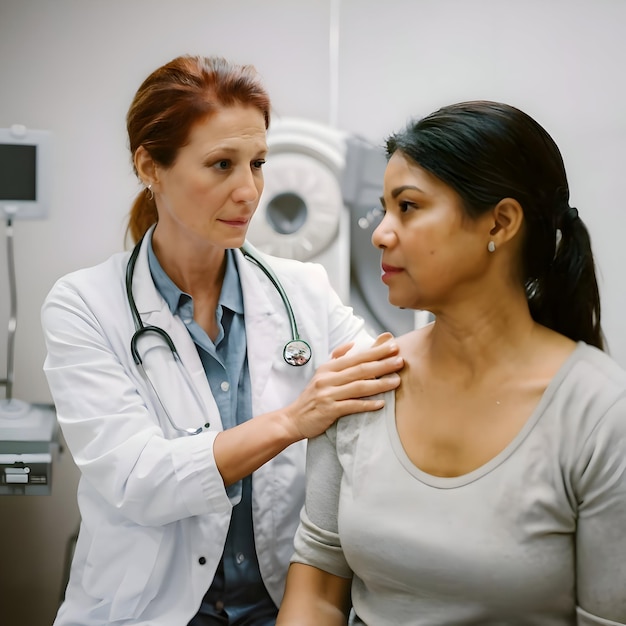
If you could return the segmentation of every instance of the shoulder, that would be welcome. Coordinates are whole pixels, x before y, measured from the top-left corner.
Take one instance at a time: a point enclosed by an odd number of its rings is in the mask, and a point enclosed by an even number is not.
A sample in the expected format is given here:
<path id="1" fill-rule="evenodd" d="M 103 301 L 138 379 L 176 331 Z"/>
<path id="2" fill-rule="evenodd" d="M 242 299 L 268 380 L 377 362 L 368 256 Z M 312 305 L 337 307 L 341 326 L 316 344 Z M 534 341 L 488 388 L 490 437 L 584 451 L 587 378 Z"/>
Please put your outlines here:
<path id="1" fill-rule="evenodd" d="M 626 458 L 626 371 L 608 355 L 597 348 L 579 343 L 567 367 L 558 390 L 553 399 L 558 406 L 563 420 L 563 426 L 561 432 L 562 444 L 573 456 L 573 464 L 580 476 L 589 476 L 603 468 L 608 468 L 615 462 L 623 466 L 622 459 Z"/>
<path id="2" fill-rule="evenodd" d="M 571 476 L 579 506 L 579 513 L 586 516 L 610 509 L 610 502 L 624 502 L 626 497 L 626 395 L 626 373 L 609 355 L 595 348 L 578 345 L 576 359 L 571 368 L 570 386 L 562 397 L 563 411 L 566 422 L 562 431 L 562 446 L 568 450 L 571 457 Z"/>
<path id="3" fill-rule="evenodd" d="M 601 411 L 602 407 L 608 408 L 617 401 L 626 397 L 626 370 L 606 353 L 592 346 L 580 342 L 565 368 L 565 373 L 561 385 L 562 389 L 573 399 L 583 406 L 596 407 Z"/>
<path id="4" fill-rule="evenodd" d="M 579 342 L 574 352 L 556 375 L 552 383 L 555 391 L 549 396 L 551 405 L 560 417 L 561 435 L 567 442 L 562 443 L 575 449 L 592 438 L 599 428 L 626 428 L 626 371 L 611 357 L 595 347 Z"/>
<path id="5" fill-rule="evenodd" d="M 108 277 L 120 275 L 124 273 L 129 256 L 129 252 L 121 252 L 113 255 L 103 262 L 93 266 L 79 269 L 64 275 L 56 281 L 51 290 L 52 291 L 61 286 L 74 286 L 78 289 L 93 287 L 95 281 Z"/>
<path id="6" fill-rule="evenodd" d="M 43 310 L 54 304 L 68 303 L 74 300 L 86 301 L 93 300 L 107 300 L 110 304 L 118 295 L 123 297 L 124 291 L 124 279 L 129 252 L 121 252 L 113 255 L 103 262 L 94 266 L 77 270 L 60 277 L 54 284 L 47 295 L 42 306 Z"/>
<path id="7" fill-rule="evenodd" d="M 388 420 L 393 418 L 395 411 L 395 391 L 390 391 L 371 398 L 382 398 L 386 404 L 380 410 L 349 415 L 341 418 L 327 430 L 325 436 L 331 441 L 335 448 L 338 456 L 345 466 L 354 463 L 359 459 L 370 459 L 375 448 L 380 448 L 381 437 L 386 437 Z"/>

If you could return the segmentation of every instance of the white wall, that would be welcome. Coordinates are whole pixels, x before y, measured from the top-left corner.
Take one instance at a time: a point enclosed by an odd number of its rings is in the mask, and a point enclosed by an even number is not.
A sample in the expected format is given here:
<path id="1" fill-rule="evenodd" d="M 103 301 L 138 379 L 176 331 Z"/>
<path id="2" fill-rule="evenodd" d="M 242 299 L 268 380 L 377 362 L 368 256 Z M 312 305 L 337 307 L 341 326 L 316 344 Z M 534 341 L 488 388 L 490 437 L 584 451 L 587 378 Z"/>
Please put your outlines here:
<path id="1" fill-rule="evenodd" d="M 211 1 L 207 0 L 0 0 L 0 128 L 16 123 L 53 131 L 55 156 L 51 211 L 48 220 L 15 222 L 19 320 L 17 333 L 14 395 L 29 401 L 51 401 L 41 368 L 45 354 L 38 313 L 43 299 L 55 280 L 67 271 L 98 262 L 122 248 L 126 214 L 137 188 L 127 153 L 124 118 L 135 88 L 151 70 L 181 53 L 217 54 L 257 65 L 272 96 L 276 115 L 304 117 L 323 122 L 330 121 L 329 36 L 330 0 Z M 621 276 L 626 263 L 621 181 L 626 170 L 625 84 L 624 80 L 626 1 L 616 0 L 340 0 L 338 126 L 378 142 L 412 116 L 425 114 L 442 104 L 473 98 L 499 99 L 521 107 L 541 122 L 561 146 L 570 179 L 573 201 L 591 231 L 599 268 L 605 330 L 612 355 L 626 367 L 626 332 L 622 323 L 626 302 Z M 58 592 L 64 545 L 77 520 L 74 498 L 76 471 L 66 453 L 58 466 L 52 497 L 0 497 L 0 550 L 14 566 L 0 574 L 0 622 L 10 616 L 31 626 L 50 624 Z M 0 379 L 4 374 L 8 304 L 4 229 L 0 224 Z"/>

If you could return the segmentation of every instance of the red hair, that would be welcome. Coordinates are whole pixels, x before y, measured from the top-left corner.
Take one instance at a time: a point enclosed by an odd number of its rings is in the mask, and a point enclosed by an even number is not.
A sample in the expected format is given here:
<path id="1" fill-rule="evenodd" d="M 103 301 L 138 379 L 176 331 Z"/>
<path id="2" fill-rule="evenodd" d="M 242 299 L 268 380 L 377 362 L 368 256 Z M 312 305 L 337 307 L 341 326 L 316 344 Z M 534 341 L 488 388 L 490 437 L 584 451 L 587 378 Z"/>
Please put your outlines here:
<path id="1" fill-rule="evenodd" d="M 132 157 L 141 145 L 156 163 L 164 167 L 169 167 L 174 163 L 179 149 L 187 143 L 192 127 L 198 122 L 222 107 L 242 104 L 255 107 L 264 115 L 266 129 L 270 121 L 270 99 L 253 66 L 232 64 L 223 58 L 185 55 L 176 58 L 156 70 L 147 77 L 137 91 L 127 114 L 127 130 Z M 142 191 L 135 200 L 131 208 L 127 230 L 134 242 L 138 242 L 148 229 L 158 218 L 155 203 L 150 194 Z"/>

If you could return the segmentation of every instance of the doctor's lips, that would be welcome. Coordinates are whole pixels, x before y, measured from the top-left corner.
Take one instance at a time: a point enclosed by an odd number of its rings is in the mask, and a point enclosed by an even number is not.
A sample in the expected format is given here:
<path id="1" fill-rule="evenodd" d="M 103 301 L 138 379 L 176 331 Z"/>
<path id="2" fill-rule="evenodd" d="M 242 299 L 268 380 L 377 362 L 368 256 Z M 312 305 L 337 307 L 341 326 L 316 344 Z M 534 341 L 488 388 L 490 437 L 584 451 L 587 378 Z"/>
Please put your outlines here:
<path id="1" fill-rule="evenodd" d="M 243 227 L 248 226 L 249 222 L 250 222 L 251 216 L 246 217 L 236 218 L 228 220 L 224 219 L 220 219 L 221 222 L 230 226 L 237 227 Z"/>
<path id="2" fill-rule="evenodd" d="M 381 278 L 384 282 L 394 276 L 402 272 L 404 268 L 396 267 L 383 263 L 381 264 L 382 274 Z"/>

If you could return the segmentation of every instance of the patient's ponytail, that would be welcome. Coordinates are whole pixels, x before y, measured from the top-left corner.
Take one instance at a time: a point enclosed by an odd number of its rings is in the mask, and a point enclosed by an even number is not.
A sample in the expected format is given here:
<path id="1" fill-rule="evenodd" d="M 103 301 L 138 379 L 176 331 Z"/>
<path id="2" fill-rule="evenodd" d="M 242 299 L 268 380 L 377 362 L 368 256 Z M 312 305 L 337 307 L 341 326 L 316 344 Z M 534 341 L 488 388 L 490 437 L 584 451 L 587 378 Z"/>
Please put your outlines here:
<path id="1" fill-rule="evenodd" d="M 576 341 L 582 341 L 604 350 L 604 343 L 600 323 L 600 300 L 589 233 L 576 208 L 566 205 L 557 215 L 556 252 L 553 259 L 541 275 L 527 282 L 527 290 L 530 312 L 537 322 L 555 330 Z"/>

